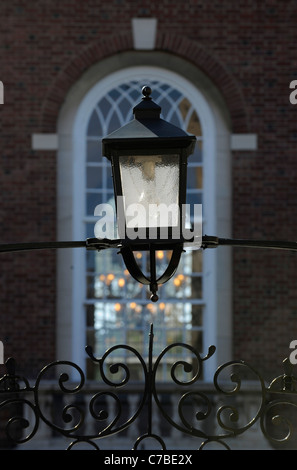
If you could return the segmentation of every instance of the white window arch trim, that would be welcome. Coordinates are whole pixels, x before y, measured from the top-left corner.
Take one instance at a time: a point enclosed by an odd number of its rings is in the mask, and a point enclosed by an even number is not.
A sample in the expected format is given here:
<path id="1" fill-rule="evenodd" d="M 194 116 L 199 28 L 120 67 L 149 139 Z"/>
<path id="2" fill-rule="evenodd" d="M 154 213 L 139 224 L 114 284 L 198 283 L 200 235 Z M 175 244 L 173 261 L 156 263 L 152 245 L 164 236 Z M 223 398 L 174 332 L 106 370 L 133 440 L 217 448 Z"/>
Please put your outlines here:
<path id="1" fill-rule="evenodd" d="M 231 231 L 230 222 L 231 188 L 230 173 L 230 135 L 226 125 L 217 109 L 209 99 L 188 80 L 175 72 L 159 67 L 136 66 L 119 70 L 100 80 L 87 91 L 76 110 L 74 122 L 67 128 L 67 117 L 59 121 L 58 184 L 61 193 L 66 182 L 62 179 L 68 174 L 69 186 L 66 197 L 67 210 L 63 212 L 63 202 L 58 213 L 58 220 L 61 222 L 58 233 L 66 233 L 71 228 L 72 240 L 81 239 L 84 227 L 84 191 L 81 182 L 85 175 L 85 139 L 88 122 L 98 98 L 125 81 L 143 77 L 143 85 L 147 77 L 167 83 L 185 95 L 194 106 L 201 123 L 203 139 L 203 164 L 204 180 L 203 197 L 204 217 L 203 232 L 212 235 L 229 236 Z M 217 347 L 217 354 L 207 364 L 205 371 L 205 380 L 210 381 L 217 366 L 221 363 L 231 358 L 231 271 L 230 252 L 227 248 L 224 253 L 215 253 L 210 250 L 204 253 L 204 276 L 203 297 L 207 300 L 204 320 L 205 324 L 204 349 L 214 343 Z M 85 318 L 83 301 L 81 297 L 84 266 L 84 250 L 73 250 L 67 255 L 60 254 L 58 265 L 58 288 L 63 296 L 67 291 L 71 298 L 72 312 L 65 313 L 62 298 L 58 304 L 58 352 L 71 348 L 71 358 L 84 369 L 84 349 L 85 343 L 84 332 L 85 328 L 84 324 Z M 71 282 L 65 283 L 65 267 L 61 266 L 64 260 L 71 267 Z M 73 194 L 72 203 L 69 199 Z M 71 103 L 67 106 L 71 109 Z M 141 99 L 141 89 L 139 95 Z"/>

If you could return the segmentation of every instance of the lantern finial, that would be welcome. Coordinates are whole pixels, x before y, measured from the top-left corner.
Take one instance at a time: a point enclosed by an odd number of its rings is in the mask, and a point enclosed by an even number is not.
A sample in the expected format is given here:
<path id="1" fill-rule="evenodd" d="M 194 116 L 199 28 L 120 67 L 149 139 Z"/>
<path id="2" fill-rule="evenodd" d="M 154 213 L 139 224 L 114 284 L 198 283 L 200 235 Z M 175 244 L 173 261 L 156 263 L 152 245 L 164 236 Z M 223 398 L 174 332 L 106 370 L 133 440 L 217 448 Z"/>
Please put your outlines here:
<path id="1" fill-rule="evenodd" d="M 151 97 L 150 96 L 152 92 L 152 89 L 148 86 L 144 86 L 142 89 L 142 93 L 144 97 L 143 99 L 150 100 L 151 100 Z"/>

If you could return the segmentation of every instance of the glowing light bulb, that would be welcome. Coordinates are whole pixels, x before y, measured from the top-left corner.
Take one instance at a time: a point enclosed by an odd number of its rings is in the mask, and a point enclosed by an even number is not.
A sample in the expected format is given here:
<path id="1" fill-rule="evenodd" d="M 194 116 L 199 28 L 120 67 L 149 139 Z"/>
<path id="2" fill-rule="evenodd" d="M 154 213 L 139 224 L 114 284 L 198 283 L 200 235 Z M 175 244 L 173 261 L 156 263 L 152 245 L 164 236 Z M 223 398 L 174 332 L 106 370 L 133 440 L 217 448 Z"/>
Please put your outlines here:
<path id="1" fill-rule="evenodd" d="M 119 287 L 123 287 L 125 284 L 125 280 L 122 278 L 121 277 L 118 281 L 118 283 Z"/>
<path id="2" fill-rule="evenodd" d="M 112 274 L 108 274 L 106 278 L 108 283 L 109 283 L 113 280 L 115 276 Z"/>

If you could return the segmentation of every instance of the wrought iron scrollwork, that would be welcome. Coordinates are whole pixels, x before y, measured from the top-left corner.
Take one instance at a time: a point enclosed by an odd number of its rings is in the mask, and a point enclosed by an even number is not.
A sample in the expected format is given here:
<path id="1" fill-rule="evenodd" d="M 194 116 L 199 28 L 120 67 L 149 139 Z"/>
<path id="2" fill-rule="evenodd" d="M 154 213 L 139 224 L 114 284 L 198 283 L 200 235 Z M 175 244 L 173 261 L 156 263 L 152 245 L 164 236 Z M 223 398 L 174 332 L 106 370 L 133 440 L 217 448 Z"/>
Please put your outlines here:
<path id="1" fill-rule="evenodd" d="M 168 346 L 154 359 L 154 333 L 151 325 L 147 357 L 146 361 L 135 348 L 125 345 L 114 345 L 99 358 L 95 357 L 91 348 L 87 347 L 85 351 L 98 368 L 100 379 L 97 385 L 98 389 L 87 403 L 79 399 L 85 391 L 86 381 L 84 373 L 78 365 L 68 361 L 56 361 L 49 364 L 40 371 L 33 387 L 26 378 L 16 374 L 15 361 L 11 358 L 6 361 L 6 372 L 0 379 L 0 419 L 5 422 L 3 428 L 9 441 L 19 445 L 27 442 L 36 436 L 41 422 L 47 426 L 57 435 L 63 436 L 68 442 L 67 449 L 72 449 L 81 444 L 91 449 L 100 449 L 100 440 L 127 430 L 141 420 L 145 428 L 131 445 L 132 449 L 137 450 L 143 448 L 148 440 L 158 449 L 166 450 L 166 440 L 154 427 L 153 415 L 155 410 L 168 426 L 174 430 L 192 438 L 197 444 L 197 449 L 203 449 L 214 443 L 224 449 L 230 449 L 230 439 L 242 434 L 258 423 L 265 439 L 275 445 L 287 445 L 294 437 L 295 428 L 292 419 L 292 412 L 297 413 L 297 380 L 293 375 L 293 369 L 287 358 L 284 362 L 284 374 L 277 377 L 267 387 L 259 372 L 244 361 L 231 361 L 219 367 L 214 375 L 212 395 L 204 392 L 202 379 L 205 363 L 215 354 L 215 347 L 211 346 L 204 358 L 192 346 L 182 343 L 175 343 Z M 124 417 L 123 392 L 131 383 L 131 373 L 129 364 L 118 360 L 119 353 L 124 351 L 131 355 L 142 371 L 143 379 L 138 388 L 139 399 L 131 413 Z M 170 377 L 172 384 L 172 391 L 179 396 L 175 410 L 168 410 L 162 401 L 162 388 L 157 379 L 159 370 L 167 357 L 173 353 L 175 347 L 184 353 L 179 359 L 170 365 Z M 62 372 L 57 379 L 56 387 L 50 386 L 63 399 L 63 405 L 55 407 L 55 417 L 50 413 L 44 403 L 42 384 L 54 369 Z M 258 386 L 256 395 L 257 405 L 251 416 L 247 416 L 243 406 L 245 394 L 244 387 L 251 377 Z M 87 425 L 90 421 L 95 425 L 90 429 Z"/>
<path id="2" fill-rule="evenodd" d="M 260 422 L 262 431 L 266 438 L 277 448 L 296 448 L 297 430 L 296 426 L 297 418 L 297 379 L 293 374 L 293 366 L 287 357 L 283 362 L 284 374 L 277 377 L 271 382 L 267 388 L 267 393 L 271 397 L 267 404 L 265 412 L 261 416 Z"/>
<path id="3" fill-rule="evenodd" d="M 184 349 L 191 354 L 193 359 L 195 362 L 195 368 L 193 362 L 181 360 L 176 361 L 171 367 L 170 375 L 174 383 L 182 388 L 192 386 L 201 378 L 203 362 L 210 358 L 215 353 L 215 346 L 210 347 L 207 355 L 203 358 L 192 346 L 181 343 L 176 343 L 166 347 L 158 357 L 153 368 L 153 394 L 155 402 L 162 415 L 169 423 L 172 426 L 181 432 L 187 434 L 200 438 L 206 439 L 206 434 L 191 423 L 189 421 L 184 412 L 184 405 L 189 398 L 201 398 L 206 404 L 207 411 L 205 412 L 198 411 L 195 415 L 197 422 L 207 418 L 211 408 L 211 404 L 209 398 L 199 390 L 183 392 L 178 404 L 178 416 L 180 423 L 176 422 L 164 409 L 158 396 L 158 387 L 156 379 L 157 370 L 164 356 L 172 350 L 177 347 Z M 182 380 L 178 378 L 177 371 L 179 368 L 183 368 L 183 370 L 187 375 L 192 373 L 192 377 Z"/>

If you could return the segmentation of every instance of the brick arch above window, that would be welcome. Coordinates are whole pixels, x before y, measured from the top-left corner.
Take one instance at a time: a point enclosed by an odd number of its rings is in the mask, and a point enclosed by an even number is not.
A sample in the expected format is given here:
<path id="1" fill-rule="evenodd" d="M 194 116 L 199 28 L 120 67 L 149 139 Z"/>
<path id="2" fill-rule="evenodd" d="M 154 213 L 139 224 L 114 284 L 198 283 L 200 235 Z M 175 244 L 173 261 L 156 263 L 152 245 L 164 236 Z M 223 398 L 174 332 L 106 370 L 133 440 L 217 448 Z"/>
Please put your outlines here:
<path id="1" fill-rule="evenodd" d="M 154 57 L 161 53 L 166 54 L 166 59 L 162 66 L 170 65 L 174 59 L 180 59 L 193 66 L 208 78 L 224 101 L 230 117 L 230 126 L 233 133 L 248 133 L 250 130 L 247 106 L 239 85 L 233 76 L 215 55 L 197 42 L 179 35 L 171 34 L 165 34 L 158 32 L 155 51 L 133 51 L 133 41 L 130 33 L 116 35 L 104 38 L 99 42 L 90 44 L 65 65 L 64 69 L 59 73 L 48 91 L 43 103 L 40 124 L 40 131 L 50 133 L 55 131 L 58 115 L 65 98 L 78 79 L 91 68 L 105 60 L 115 60 L 115 70 L 122 67 L 122 55 L 130 55 L 131 65 L 153 65 Z M 141 64 L 138 62 L 141 57 Z"/>

